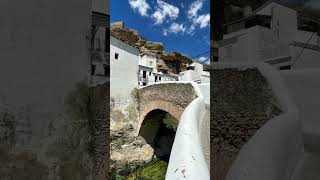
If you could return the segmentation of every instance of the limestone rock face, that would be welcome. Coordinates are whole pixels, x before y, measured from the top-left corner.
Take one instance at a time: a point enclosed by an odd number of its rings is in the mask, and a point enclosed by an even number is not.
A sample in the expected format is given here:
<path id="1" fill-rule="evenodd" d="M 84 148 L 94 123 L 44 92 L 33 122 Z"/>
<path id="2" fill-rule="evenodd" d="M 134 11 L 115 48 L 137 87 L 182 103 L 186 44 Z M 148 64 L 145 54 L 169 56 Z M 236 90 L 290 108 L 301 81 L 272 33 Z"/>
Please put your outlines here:
<path id="1" fill-rule="evenodd" d="M 146 49 L 150 50 L 154 50 L 163 51 L 163 46 L 161 42 L 155 42 L 147 41 L 145 45 L 143 45 L 147 48 Z"/>
<path id="2" fill-rule="evenodd" d="M 146 142 L 141 136 L 134 136 L 134 128 L 130 125 L 129 125 L 115 131 L 111 131 L 111 157 L 110 155 L 111 163 L 111 172 L 120 171 L 125 167 L 129 166 L 130 169 L 134 169 L 139 166 L 143 165 L 152 160 L 154 153 L 153 148 L 148 144 Z"/>

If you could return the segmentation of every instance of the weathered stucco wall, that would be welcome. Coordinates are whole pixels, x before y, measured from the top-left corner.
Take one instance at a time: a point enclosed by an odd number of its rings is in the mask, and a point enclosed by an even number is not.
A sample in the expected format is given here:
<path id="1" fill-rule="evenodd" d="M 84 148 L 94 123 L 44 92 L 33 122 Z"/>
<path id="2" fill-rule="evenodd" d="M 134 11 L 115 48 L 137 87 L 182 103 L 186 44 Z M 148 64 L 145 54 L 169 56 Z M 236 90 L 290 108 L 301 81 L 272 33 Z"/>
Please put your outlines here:
<path id="1" fill-rule="evenodd" d="M 108 179 L 109 168 L 110 166 L 109 162 L 110 152 L 110 137 L 109 139 L 110 130 L 110 84 L 106 82 L 105 84 L 96 86 L 91 88 L 89 92 L 89 103 L 90 101 L 89 107 L 89 111 L 88 115 L 89 119 L 89 128 L 92 141 L 94 168 L 94 179 L 101 180 Z"/>
<path id="2" fill-rule="evenodd" d="M 271 89 L 266 80 L 257 69 L 250 69 L 242 70 L 230 68 L 224 69 L 213 69 L 213 80 L 214 84 L 211 92 L 213 100 L 211 115 L 211 152 L 213 156 L 211 160 L 211 176 L 215 179 L 219 180 L 225 179 L 226 174 L 233 161 L 241 148 L 255 133 L 260 128 L 273 117 L 281 113 L 275 104 Z"/>

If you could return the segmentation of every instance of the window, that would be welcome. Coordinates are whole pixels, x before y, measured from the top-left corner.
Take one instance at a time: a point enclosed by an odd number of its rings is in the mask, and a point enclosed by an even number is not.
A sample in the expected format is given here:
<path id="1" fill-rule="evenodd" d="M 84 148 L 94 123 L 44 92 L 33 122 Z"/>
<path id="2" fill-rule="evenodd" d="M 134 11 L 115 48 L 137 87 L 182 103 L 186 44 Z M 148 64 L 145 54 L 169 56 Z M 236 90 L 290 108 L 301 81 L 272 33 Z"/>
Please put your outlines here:
<path id="1" fill-rule="evenodd" d="M 110 31 L 107 27 L 106 29 L 105 42 L 105 51 L 106 53 L 110 52 L 110 39 L 109 41 L 110 35 Z"/>
<path id="2" fill-rule="evenodd" d="M 151 72 L 149 72 L 149 76 L 151 76 Z"/>
<path id="3" fill-rule="evenodd" d="M 115 59 L 118 60 L 119 58 L 119 54 L 117 53 L 115 53 Z"/>
<path id="4" fill-rule="evenodd" d="M 91 65 L 91 75 L 94 75 L 95 74 L 95 70 L 96 66 L 95 65 Z"/>
<path id="5" fill-rule="evenodd" d="M 285 66 L 282 66 L 278 69 L 282 70 L 286 70 L 291 69 L 291 66 L 289 65 Z"/>
<path id="6" fill-rule="evenodd" d="M 161 77 L 159 77 L 159 81 L 161 81 Z"/>
<path id="7" fill-rule="evenodd" d="M 104 73 L 105 77 L 109 77 L 110 72 L 110 68 L 106 65 L 104 65 Z"/>
<path id="8" fill-rule="evenodd" d="M 95 45 L 95 50 L 100 51 L 101 49 L 100 39 L 95 39 L 95 43 L 94 47 Z"/>
<path id="9" fill-rule="evenodd" d="M 146 71 L 143 71 L 143 78 L 146 78 Z"/>
<path id="10" fill-rule="evenodd" d="M 143 82 L 143 86 L 146 86 L 146 82 Z"/>
<path id="11" fill-rule="evenodd" d="M 156 83 L 158 79 L 157 78 L 159 77 L 155 76 L 155 81 Z"/>

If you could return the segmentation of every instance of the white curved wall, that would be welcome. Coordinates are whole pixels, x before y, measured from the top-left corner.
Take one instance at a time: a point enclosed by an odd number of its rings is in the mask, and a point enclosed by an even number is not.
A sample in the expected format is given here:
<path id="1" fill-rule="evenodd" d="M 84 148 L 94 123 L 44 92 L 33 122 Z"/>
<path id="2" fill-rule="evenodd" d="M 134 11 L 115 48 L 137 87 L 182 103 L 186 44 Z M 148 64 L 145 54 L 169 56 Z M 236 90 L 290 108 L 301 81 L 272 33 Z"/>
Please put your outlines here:
<path id="1" fill-rule="evenodd" d="M 319 130 L 320 124 L 319 118 L 320 114 L 319 110 L 320 104 L 320 98 L 319 94 L 320 90 L 319 78 L 320 74 L 320 69 L 306 69 L 302 70 L 297 70 L 283 71 L 282 74 L 286 81 L 286 85 L 290 88 L 290 92 L 297 105 L 300 112 L 301 118 L 302 116 L 301 122 L 305 146 L 309 151 L 312 145 L 312 150 L 320 151 L 320 144 L 319 140 L 320 136 Z"/>
<path id="2" fill-rule="evenodd" d="M 205 180 L 209 180 L 210 178 L 209 170 L 208 165 L 205 159 L 205 155 L 202 148 L 203 143 L 201 138 L 201 134 L 203 134 L 201 126 L 201 121 L 205 114 L 206 107 L 202 90 L 197 84 L 191 82 L 195 90 L 198 97 L 194 100 L 187 106 L 180 119 L 179 125 L 176 134 L 170 157 L 168 169 L 167 170 L 166 179 L 171 180 L 180 180 L 178 179 L 193 180 L 198 179 Z M 208 129 L 203 129 L 206 131 Z M 210 150 L 205 152 L 210 152 Z"/>

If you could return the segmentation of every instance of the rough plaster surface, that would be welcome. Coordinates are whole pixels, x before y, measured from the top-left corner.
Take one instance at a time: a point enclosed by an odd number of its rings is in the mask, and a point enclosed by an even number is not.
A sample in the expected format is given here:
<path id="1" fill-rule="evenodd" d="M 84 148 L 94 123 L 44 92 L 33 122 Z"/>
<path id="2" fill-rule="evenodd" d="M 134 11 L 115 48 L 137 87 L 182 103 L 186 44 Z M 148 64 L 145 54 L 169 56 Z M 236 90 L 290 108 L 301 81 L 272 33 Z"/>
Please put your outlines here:
<path id="1" fill-rule="evenodd" d="M 106 84 L 97 86 L 90 89 L 90 97 L 89 118 L 89 122 L 91 133 L 93 145 L 94 165 L 94 175 L 95 175 L 94 179 L 101 180 L 108 178 L 109 168 L 110 146 L 110 140 L 109 136 L 110 132 L 110 108 L 109 104 L 110 102 L 109 89 L 109 85 L 107 82 Z"/>
<path id="2" fill-rule="evenodd" d="M 275 104 L 272 92 L 266 80 L 257 69 L 241 69 L 228 68 L 224 69 L 213 69 L 213 80 L 214 84 L 211 90 L 213 101 L 211 113 L 211 129 L 210 134 L 211 138 L 211 152 L 213 156 L 211 160 L 211 178 L 219 180 L 225 179 L 228 170 L 241 148 L 255 133 L 261 127 L 273 117 L 281 113 Z"/>

